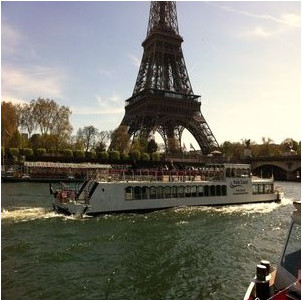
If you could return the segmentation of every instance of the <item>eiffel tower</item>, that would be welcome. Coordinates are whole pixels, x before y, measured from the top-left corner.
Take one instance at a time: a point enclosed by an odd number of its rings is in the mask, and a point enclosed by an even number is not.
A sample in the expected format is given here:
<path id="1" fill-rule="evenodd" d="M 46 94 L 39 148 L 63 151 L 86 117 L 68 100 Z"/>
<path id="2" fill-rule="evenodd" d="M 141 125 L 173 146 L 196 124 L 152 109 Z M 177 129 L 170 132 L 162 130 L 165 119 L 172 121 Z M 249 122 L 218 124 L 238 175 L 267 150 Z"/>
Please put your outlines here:
<path id="1" fill-rule="evenodd" d="M 217 142 L 200 110 L 201 103 L 200 96 L 194 95 L 189 78 L 184 59 L 181 46 L 183 39 L 179 34 L 176 10 L 176 1 L 151 1 L 149 20 L 146 38 L 142 44 L 144 51 L 135 86 L 131 97 L 126 100 L 125 110 L 125 114 L 120 126 L 127 126 L 129 136 L 135 138 L 142 137 L 147 138 L 156 132 L 160 134 L 165 144 L 166 152 L 178 152 L 181 148 L 181 139 L 184 129 L 188 130 L 196 140 L 203 154 L 207 154 L 220 147 Z"/>

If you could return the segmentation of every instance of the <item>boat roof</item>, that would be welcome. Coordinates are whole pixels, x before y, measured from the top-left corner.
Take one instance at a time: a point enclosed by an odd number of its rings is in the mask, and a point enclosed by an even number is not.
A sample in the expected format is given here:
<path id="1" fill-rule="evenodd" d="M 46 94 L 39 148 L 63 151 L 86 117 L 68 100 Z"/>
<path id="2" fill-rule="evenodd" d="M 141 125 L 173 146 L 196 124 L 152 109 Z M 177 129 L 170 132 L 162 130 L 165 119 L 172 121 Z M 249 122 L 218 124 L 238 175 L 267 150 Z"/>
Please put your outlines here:
<path id="1" fill-rule="evenodd" d="M 39 161 L 35 162 L 24 161 L 24 166 L 28 167 L 47 168 L 51 168 L 70 169 L 112 169 L 111 165 L 106 164 L 102 164 L 80 163 L 69 163 L 49 162 L 43 162 Z"/>

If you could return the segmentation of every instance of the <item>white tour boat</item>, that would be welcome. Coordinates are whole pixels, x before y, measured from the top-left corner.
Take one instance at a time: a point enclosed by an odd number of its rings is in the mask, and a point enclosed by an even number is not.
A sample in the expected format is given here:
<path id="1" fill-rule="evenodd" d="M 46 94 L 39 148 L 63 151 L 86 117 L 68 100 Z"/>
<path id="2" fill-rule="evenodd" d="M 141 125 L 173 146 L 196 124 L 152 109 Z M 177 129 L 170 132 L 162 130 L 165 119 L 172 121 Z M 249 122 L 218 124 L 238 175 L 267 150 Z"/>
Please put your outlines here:
<path id="1" fill-rule="evenodd" d="M 293 213 L 285 245 L 277 268 L 271 267 L 268 260 L 262 260 L 256 269 L 256 275 L 249 286 L 244 297 L 244 300 L 257 300 L 255 299 L 266 300 L 270 299 L 277 300 L 301 300 L 301 201 L 297 201 L 293 203 L 296 209 Z"/>
<path id="2" fill-rule="evenodd" d="M 280 193 L 274 189 L 274 178 L 265 179 L 252 176 L 250 165 L 246 164 L 223 164 L 214 166 L 206 166 L 202 168 L 193 170 L 172 171 L 146 170 L 108 170 L 92 180 L 87 180 L 80 186 L 72 188 L 66 185 L 57 186 L 51 185 L 50 190 L 54 197 L 53 207 L 56 211 L 71 214 L 86 214 L 91 215 L 103 213 L 156 210 L 182 206 L 201 206 L 224 205 L 276 201 L 280 200 Z"/>

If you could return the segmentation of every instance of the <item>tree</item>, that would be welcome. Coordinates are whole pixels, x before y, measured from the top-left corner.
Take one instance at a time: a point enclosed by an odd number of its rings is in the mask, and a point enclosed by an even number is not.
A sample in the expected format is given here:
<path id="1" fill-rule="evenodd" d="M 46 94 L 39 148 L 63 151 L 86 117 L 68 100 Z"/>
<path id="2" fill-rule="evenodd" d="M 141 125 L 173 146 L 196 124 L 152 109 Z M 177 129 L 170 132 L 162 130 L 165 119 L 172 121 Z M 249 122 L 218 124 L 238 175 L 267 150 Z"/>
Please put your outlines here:
<path id="1" fill-rule="evenodd" d="M 29 138 L 31 139 L 29 139 L 33 149 L 41 148 L 43 144 L 42 138 L 40 134 L 34 134 Z"/>
<path id="2" fill-rule="evenodd" d="M 272 139 L 268 137 L 269 138 L 262 137 L 262 145 L 259 145 L 259 156 L 270 156 L 279 155 L 278 150 L 276 150 L 276 145 L 271 143 L 274 141 Z"/>
<path id="3" fill-rule="evenodd" d="M 234 143 L 227 141 L 225 141 L 222 145 L 222 151 L 227 159 L 241 159 L 243 155 L 245 146 L 244 145 L 244 141 L 243 143 L 239 143 L 239 142 Z"/>
<path id="4" fill-rule="evenodd" d="M 298 151 L 299 147 L 299 146 L 298 142 L 297 142 L 291 138 L 288 138 L 286 139 L 282 142 L 280 146 L 281 148 L 282 153 L 286 153 L 287 152 L 289 153 L 291 150 Z"/>
<path id="5" fill-rule="evenodd" d="M 100 152 L 98 154 L 98 158 L 105 160 L 107 160 L 109 157 L 109 153 L 105 151 Z"/>
<path id="6" fill-rule="evenodd" d="M 104 150 L 107 148 L 107 143 L 109 142 L 110 138 L 112 132 L 108 131 L 100 131 L 98 137 L 98 141 L 100 146 L 102 146 Z"/>
<path id="7" fill-rule="evenodd" d="M 130 151 L 137 150 L 142 153 L 148 151 L 148 140 L 146 138 L 142 137 L 138 138 L 133 139 Z"/>
<path id="8" fill-rule="evenodd" d="M 147 150 L 148 148 L 148 153 L 153 153 L 157 151 L 158 147 L 158 146 L 154 139 L 151 139 L 148 143 Z"/>
<path id="9" fill-rule="evenodd" d="M 168 152 L 172 153 L 179 152 L 180 152 L 181 148 L 181 145 L 179 143 L 178 139 L 177 139 L 174 137 L 170 137 L 169 136 L 167 145 L 168 147 Z M 167 149 L 166 150 L 167 152 Z"/>
<path id="10" fill-rule="evenodd" d="M 24 105 L 21 109 L 21 121 L 20 123 L 22 127 L 27 129 L 28 133 L 31 134 L 35 128 L 40 130 L 43 140 L 45 136 L 50 135 L 54 137 L 52 146 L 58 151 L 61 146 L 65 146 L 70 137 L 72 131 L 72 127 L 69 120 L 71 114 L 71 110 L 65 106 L 59 106 L 54 100 L 48 99 L 39 98 L 36 100 L 31 100 L 30 104 Z"/>
<path id="11" fill-rule="evenodd" d="M 10 102 L 2 102 L 1 105 L 1 143 L 6 147 L 11 147 L 10 143 L 14 134 L 18 131 L 18 113 L 16 107 Z"/>
<path id="12" fill-rule="evenodd" d="M 44 135 L 48 133 L 52 130 L 55 125 L 56 122 L 57 114 L 59 107 L 57 103 L 54 100 L 39 98 L 36 101 L 32 99 L 30 105 L 34 106 L 32 111 L 34 119 L 38 126 L 42 135 Z"/>
<path id="13" fill-rule="evenodd" d="M 82 129 L 80 128 L 77 133 L 78 138 L 83 142 L 84 147 L 84 151 L 87 152 L 94 147 L 95 147 L 96 139 L 98 135 L 98 129 L 91 125 L 92 126 L 87 126 Z"/>
<path id="14" fill-rule="evenodd" d="M 111 160 L 120 160 L 120 152 L 116 150 L 111 151 L 109 152 L 109 156 Z"/>
<path id="15" fill-rule="evenodd" d="M 55 145 L 57 151 L 59 150 L 60 146 L 61 146 L 69 140 L 73 129 L 70 123 L 69 119 L 71 115 L 71 111 L 68 107 L 64 106 L 62 106 L 58 108 L 56 116 L 56 121 L 51 129 L 50 133 L 55 136 L 56 136 Z"/>
<path id="16" fill-rule="evenodd" d="M 106 151 L 107 147 L 107 142 L 108 142 L 110 138 L 110 134 L 112 134 L 108 131 L 100 131 L 98 136 L 97 138 L 97 142 L 95 146 L 95 150 L 97 154 L 103 151 Z"/>
<path id="17" fill-rule="evenodd" d="M 159 161 L 160 159 L 160 154 L 157 152 L 153 152 L 151 155 L 152 160 L 155 161 Z"/>
<path id="18" fill-rule="evenodd" d="M 144 161 L 149 161 L 150 160 L 150 156 L 149 153 L 143 152 L 141 155 L 141 160 Z"/>
<path id="19" fill-rule="evenodd" d="M 35 121 L 33 112 L 34 102 L 30 102 L 29 104 L 26 103 L 20 106 L 20 125 L 22 129 L 26 129 L 30 137 L 36 127 L 36 123 Z"/>
<path id="20" fill-rule="evenodd" d="M 110 150 L 117 150 L 121 153 L 124 153 L 128 151 L 129 147 L 129 141 L 130 137 L 128 133 L 128 129 L 127 126 L 123 125 L 120 126 L 112 132 L 111 137 L 111 143 L 109 149 Z"/>
<path id="21" fill-rule="evenodd" d="M 130 152 L 129 151 L 129 156 L 131 160 L 136 161 L 140 159 L 141 155 L 141 154 L 138 150 L 134 150 Z"/>

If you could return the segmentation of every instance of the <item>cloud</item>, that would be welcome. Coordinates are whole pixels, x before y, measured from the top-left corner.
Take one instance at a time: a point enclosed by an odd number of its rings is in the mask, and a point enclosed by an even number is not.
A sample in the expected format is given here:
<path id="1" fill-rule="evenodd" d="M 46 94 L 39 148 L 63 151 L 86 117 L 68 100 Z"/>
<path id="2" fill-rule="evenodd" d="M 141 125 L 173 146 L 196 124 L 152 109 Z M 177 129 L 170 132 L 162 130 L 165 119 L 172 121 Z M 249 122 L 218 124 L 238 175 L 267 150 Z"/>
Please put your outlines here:
<path id="1" fill-rule="evenodd" d="M 135 66 L 135 67 L 139 68 L 140 66 L 141 60 L 134 55 L 130 54 L 128 56 L 132 62 Z"/>
<path id="2" fill-rule="evenodd" d="M 7 54 L 10 55 L 15 54 L 18 50 L 19 52 L 19 46 L 25 41 L 25 37 L 19 32 L 8 24 L 7 22 L 3 21 L 1 26 L 2 26 L 1 30 L 2 40 L 1 42 L 2 46 L 2 50 L 3 54 Z"/>
<path id="3" fill-rule="evenodd" d="M 110 70 L 102 68 L 100 68 L 99 67 L 98 72 L 101 76 L 103 76 L 107 78 L 113 78 L 113 72 Z"/>
<path id="4" fill-rule="evenodd" d="M 283 14 L 280 18 L 279 22 L 287 25 L 291 27 L 295 27 L 300 28 L 301 26 L 301 19 L 300 15 L 298 15 L 293 13 L 289 13 L 287 14 Z"/>
<path id="5" fill-rule="evenodd" d="M 217 7 L 226 11 L 232 12 L 243 15 L 259 19 L 267 20 L 286 25 L 290 27 L 294 27 L 299 28 L 301 20 L 300 15 L 298 15 L 294 13 L 285 13 L 278 17 L 272 16 L 274 15 L 264 14 L 258 14 L 233 8 L 229 6 L 218 4 L 214 2 L 207 2 L 207 4 Z"/>
<path id="6" fill-rule="evenodd" d="M 254 29 L 246 31 L 238 35 L 241 37 L 247 37 L 247 38 L 251 37 L 260 38 L 264 38 L 269 37 L 275 34 L 276 32 L 277 31 L 272 31 L 270 32 L 266 30 L 262 27 L 260 26 L 256 26 Z"/>
<path id="7" fill-rule="evenodd" d="M 63 71 L 54 68 L 42 66 L 32 66 L 25 68 L 19 68 L 6 65 L 2 66 L 2 95 L 6 97 L 18 98 L 25 99 L 29 97 L 57 97 L 61 95 L 63 83 L 65 76 Z"/>
<path id="8" fill-rule="evenodd" d="M 78 106 L 76 107 L 71 107 L 71 110 L 74 115 L 105 115 L 116 114 L 120 114 L 125 110 L 122 108 L 109 108 L 105 109 L 92 107 L 82 107 Z"/>
<path id="9" fill-rule="evenodd" d="M 71 108 L 73 113 L 77 115 L 97 115 L 120 114 L 124 112 L 123 101 L 120 99 L 122 99 L 118 94 L 114 93 L 111 97 L 105 98 L 99 95 L 95 96 L 96 101 L 97 105 L 96 106 L 88 107 L 87 106 L 83 107 L 77 106 L 78 107 L 73 107 Z"/>

